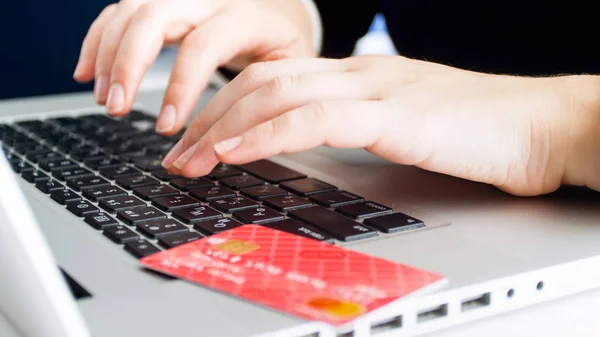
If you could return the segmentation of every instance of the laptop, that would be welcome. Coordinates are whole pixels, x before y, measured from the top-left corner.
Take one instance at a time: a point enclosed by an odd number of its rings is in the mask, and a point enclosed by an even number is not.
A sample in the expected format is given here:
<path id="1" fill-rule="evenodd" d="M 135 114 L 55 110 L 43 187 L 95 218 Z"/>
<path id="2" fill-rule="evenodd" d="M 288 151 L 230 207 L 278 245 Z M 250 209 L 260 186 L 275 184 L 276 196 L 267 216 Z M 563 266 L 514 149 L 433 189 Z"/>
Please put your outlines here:
<path id="1" fill-rule="evenodd" d="M 535 198 L 515 198 L 491 187 L 384 161 L 362 150 L 338 150 L 324 147 L 237 166 L 220 165 L 207 176 L 189 180 L 169 174 L 160 167 L 160 159 L 180 136 L 162 137 L 152 132 L 162 97 L 162 91 L 140 92 L 134 111 L 122 119 L 112 119 L 94 104 L 90 92 L 0 101 L 0 136 L 2 140 L 0 208 L 0 311 L 23 336 L 299 336 L 406 336 L 421 335 L 592 289 L 600 285 L 600 194 L 586 189 L 564 189 L 552 195 Z M 312 322 L 144 269 L 139 265 L 139 258 L 244 224 L 255 223 L 432 271 L 446 276 L 449 282 L 433 291 L 398 301 L 361 318 L 341 330 L 318 322 Z M 216 88 L 206 89 L 196 112 L 215 94 Z"/>

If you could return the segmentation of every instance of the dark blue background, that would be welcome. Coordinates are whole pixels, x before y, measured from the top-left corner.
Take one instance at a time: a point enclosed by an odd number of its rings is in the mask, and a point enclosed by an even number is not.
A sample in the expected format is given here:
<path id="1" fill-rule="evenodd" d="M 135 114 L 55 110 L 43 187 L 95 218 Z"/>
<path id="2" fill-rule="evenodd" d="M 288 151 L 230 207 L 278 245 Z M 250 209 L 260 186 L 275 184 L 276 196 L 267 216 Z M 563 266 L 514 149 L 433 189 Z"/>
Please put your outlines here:
<path id="1" fill-rule="evenodd" d="M 81 44 L 88 28 L 103 8 L 113 1 L 105 0 L 1 0 L 0 8 L 0 99 L 41 95 L 88 90 L 92 90 L 92 84 L 82 85 L 75 82 L 72 76 L 79 54 Z"/>

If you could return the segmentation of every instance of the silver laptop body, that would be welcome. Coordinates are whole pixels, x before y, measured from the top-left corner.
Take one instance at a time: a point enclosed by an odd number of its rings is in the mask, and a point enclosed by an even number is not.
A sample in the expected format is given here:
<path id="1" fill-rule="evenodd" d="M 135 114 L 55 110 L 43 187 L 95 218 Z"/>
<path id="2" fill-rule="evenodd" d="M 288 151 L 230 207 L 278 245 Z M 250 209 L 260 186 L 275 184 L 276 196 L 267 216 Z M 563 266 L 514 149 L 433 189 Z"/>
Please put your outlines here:
<path id="1" fill-rule="evenodd" d="M 93 228 L 15 173 L 0 172 L 3 181 L 15 180 L 29 205 L 27 210 L 9 188 L 1 189 L 2 197 L 0 289 L 0 310 L 22 333 L 34 336 L 85 336 L 86 331 L 96 337 L 115 336 L 327 336 L 345 333 L 355 336 L 398 336 L 423 334 L 591 289 L 600 286 L 600 195 L 586 190 L 535 198 L 518 198 L 504 194 L 492 187 L 385 162 L 361 150 L 339 150 L 320 148 L 311 151 L 271 158 L 275 162 L 421 220 L 426 227 L 392 234 L 378 233 L 377 237 L 353 242 L 334 242 L 349 248 L 440 273 L 448 277 L 448 283 L 435 291 L 395 303 L 336 331 L 320 323 L 306 321 L 185 282 L 166 278 L 142 269 L 137 259 Z M 0 101 L 0 123 L 100 113 L 89 93 Z M 162 98 L 162 92 L 148 92 L 139 94 L 138 105 L 143 110 L 156 115 Z M 51 272 L 54 261 L 85 294 L 74 300 L 57 281 L 61 276 L 57 269 Z M 34 229 L 32 239 L 8 243 L 22 222 L 35 229 L 39 224 L 44 240 L 37 237 Z M 15 257 L 11 250 L 28 251 L 27 245 L 39 245 L 39 261 L 32 255 Z M 29 323 L 33 320 L 55 322 L 57 326 L 45 331 Z M 198 107 L 206 103 L 214 91 L 207 90 Z M 24 282 L 19 277 L 41 277 L 37 282 Z M 21 205 L 19 215 L 7 201 Z M 14 269 L 17 264 L 32 264 L 26 268 Z M 36 296 L 25 296 L 33 290 L 43 293 Z M 56 292 L 56 296 L 43 296 L 44 292 Z M 46 242 L 53 256 L 43 247 Z M 37 221 L 33 225 L 29 211 Z"/>

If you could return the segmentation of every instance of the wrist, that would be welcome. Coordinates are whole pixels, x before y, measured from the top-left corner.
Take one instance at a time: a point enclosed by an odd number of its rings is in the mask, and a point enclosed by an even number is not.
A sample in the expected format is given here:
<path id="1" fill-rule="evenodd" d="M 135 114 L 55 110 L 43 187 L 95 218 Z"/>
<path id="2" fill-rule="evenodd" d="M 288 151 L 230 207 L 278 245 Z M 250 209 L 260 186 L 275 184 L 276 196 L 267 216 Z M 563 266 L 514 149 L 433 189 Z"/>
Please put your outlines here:
<path id="1" fill-rule="evenodd" d="M 586 186 L 600 191 L 600 76 L 565 76 L 566 110 L 568 121 L 568 149 L 563 178 L 563 183 L 569 185 Z"/>

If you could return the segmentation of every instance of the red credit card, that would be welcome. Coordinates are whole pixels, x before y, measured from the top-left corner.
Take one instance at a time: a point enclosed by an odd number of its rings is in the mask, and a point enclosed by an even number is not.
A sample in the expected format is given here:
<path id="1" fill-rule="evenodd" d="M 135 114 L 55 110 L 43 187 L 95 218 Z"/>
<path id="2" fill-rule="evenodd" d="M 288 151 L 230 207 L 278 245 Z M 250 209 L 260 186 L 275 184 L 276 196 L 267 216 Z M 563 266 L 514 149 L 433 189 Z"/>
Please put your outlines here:
<path id="1" fill-rule="evenodd" d="M 445 280 L 441 275 L 357 252 L 341 247 L 256 225 L 245 225 L 218 234 L 145 257 L 140 262 L 148 268 L 183 279 L 310 320 L 322 321 L 334 325 L 344 324 L 391 302 Z"/>

